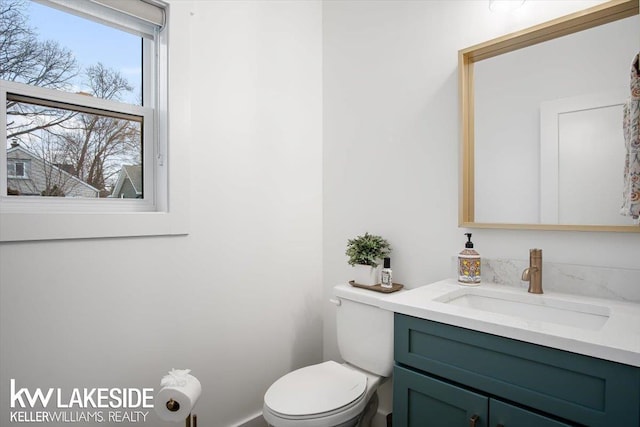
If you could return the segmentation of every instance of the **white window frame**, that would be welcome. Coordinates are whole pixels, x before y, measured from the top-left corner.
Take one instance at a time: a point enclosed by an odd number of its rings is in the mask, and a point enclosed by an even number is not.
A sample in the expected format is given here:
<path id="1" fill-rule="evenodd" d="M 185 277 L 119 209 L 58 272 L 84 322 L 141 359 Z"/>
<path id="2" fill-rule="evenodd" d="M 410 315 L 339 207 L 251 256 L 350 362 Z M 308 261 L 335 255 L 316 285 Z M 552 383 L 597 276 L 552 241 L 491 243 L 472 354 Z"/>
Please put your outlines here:
<path id="1" fill-rule="evenodd" d="M 187 234 L 187 198 L 178 192 L 179 185 L 170 185 L 168 171 L 170 161 L 175 182 L 186 182 L 177 175 L 184 170 L 180 156 L 174 161 L 168 158 L 169 149 L 168 142 L 168 27 L 149 36 L 148 25 L 143 22 L 139 28 L 135 27 L 136 19 L 125 19 L 123 14 L 110 8 L 108 0 L 81 2 L 70 0 L 38 0 L 39 2 L 81 15 L 143 36 L 144 79 L 155 79 L 155 85 L 146 85 L 144 107 L 11 82 L 0 81 L 0 141 L 5 142 L 0 154 L 0 184 L 0 242 L 111 237 Z M 6 149 L 6 94 L 13 94 L 92 109 L 129 114 L 143 117 L 143 188 L 144 199 L 88 199 L 45 197 L 7 196 Z M 169 22 L 169 5 L 155 0 L 144 0 L 163 7 L 167 26 Z M 83 10 L 73 10 L 79 5 L 83 5 Z"/>

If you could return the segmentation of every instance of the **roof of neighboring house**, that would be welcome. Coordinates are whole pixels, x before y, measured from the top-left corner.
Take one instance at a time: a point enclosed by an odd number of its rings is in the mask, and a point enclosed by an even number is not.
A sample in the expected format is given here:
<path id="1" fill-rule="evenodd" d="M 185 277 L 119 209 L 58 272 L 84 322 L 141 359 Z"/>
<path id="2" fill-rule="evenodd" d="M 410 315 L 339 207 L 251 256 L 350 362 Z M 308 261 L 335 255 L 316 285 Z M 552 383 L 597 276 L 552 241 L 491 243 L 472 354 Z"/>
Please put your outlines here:
<path id="1" fill-rule="evenodd" d="M 71 174 L 66 171 L 67 167 L 62 168 L 63 165 L 48 164 L 52 168 L 61 174 L 78 183 L 89 188 L 92 191 L 99 193 L 100 190 L 92 186 L 84 181 L 80 179 L 76 176 Z M 32 159 L 43 164 L 47 164 L 46 160 L 45 160 L 33 153 L 28 150 L 17 144 L 13 143 L 10 148 L 7 149 L 7 158 L 10 159 L 9 155 L 16 152 L 20 152 Z M 23 159 L 25 158 L 16 158 L 16 160 Z"/>
<path id="2" fill-rule="evenodd" d="M 142 181 L 142 165 L 123 165 L 119 173 L 116 183 L 112 192 L 112 195 L 118 195 L 122 189 L 122 187 L 127 180 L 130 182 L 134 190 L 137 195 L 143 195 Z"/>

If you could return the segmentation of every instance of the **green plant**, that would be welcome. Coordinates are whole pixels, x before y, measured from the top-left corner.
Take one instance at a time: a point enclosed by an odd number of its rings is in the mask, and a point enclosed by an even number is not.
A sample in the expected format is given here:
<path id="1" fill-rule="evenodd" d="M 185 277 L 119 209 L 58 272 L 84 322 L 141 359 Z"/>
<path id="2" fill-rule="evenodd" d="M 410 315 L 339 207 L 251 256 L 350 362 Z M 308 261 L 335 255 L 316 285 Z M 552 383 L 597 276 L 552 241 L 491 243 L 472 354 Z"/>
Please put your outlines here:
<path id="1" fill-rule="evenodd" d="M 391 251 L 391 245 L 382 237 L 366 233 L 362 236 L 358 236 L 353 239 L 349 239 L 347 243 L 347 248 L 345 253 L 349 258 L 348 264 L 353 265 L 357 264 L 368 265 L 374 267 L 378 267 L 378 261 L 389 255 Z"/>

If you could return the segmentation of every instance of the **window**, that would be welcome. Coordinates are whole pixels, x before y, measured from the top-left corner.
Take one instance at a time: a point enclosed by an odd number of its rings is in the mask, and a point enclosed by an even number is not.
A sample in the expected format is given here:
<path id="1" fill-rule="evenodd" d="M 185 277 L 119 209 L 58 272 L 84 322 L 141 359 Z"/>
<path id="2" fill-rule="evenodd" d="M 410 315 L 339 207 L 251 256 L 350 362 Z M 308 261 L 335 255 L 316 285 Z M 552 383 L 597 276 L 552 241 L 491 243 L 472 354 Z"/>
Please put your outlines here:
<path id="1" fill-rule="evenodd" d="M 19 179 L 24 179 L 28 178 L 26 170 L 27 169 L 25 161 L 16 161 L 8 160 L 7 164 L 8 168 L 8 177 Z"/>
<path id="2" fill-rule="evenodd" d="M 21 0 L 4 0 L 0 15 L 0 102 L 0 138 L 5 140 L 6 149 L 0 150 L 0 241 L 132 235 L 167 234 L 162 231 L 155 232 L 142 222 L 139 214 L 169 214 L 167 102 L 167 31 L 163 30 L 168 13 L 168 5 L 158 0 L 95 0 L 91 1 L 59 0 L 43 0 L 25 2 Z M 105 213 L 103 230 L 75 231 L 73 217 L 81 222 L 96 218 Z M 16 229 L 25 230 L 34 229 L 59 230 L 40 234 L 28 231 L 21 234 Z M 24 224 L 21 228 L 4 225 L 17 220 Z M 66 228 L 52 223 L 61 219 L 64 213 Z M 38 218 L 39 224 L 26 224 L 31 218 Z M 44 228 L 42 222 L 52 225 Z"/>
<path id="3" fill-rule="evenodd" d="M 7 179 L 7 195 L 18 196 L 44 196 L 90 198 L 112 198 L 118 172 L 132 164 L 141 176 L 136 181 L 142 182 L 143 163 L 142 159 L 144 150 L 143 128 L 146 123 L 153 123 L 152 109 L 135 106 L 129 106 L 130 113 L 115 111 L 118 105 L 112 105 L 112 112 L 88 106 L 96 103 L 83 95 L 74 105 L 61 103 L 59 93 L 50 93 L 50 99 L 41 98 L 47 93 L 5 83 L 7 102 L 7 117 L 15 117 L 11 123 L 8 118 L 7 132 L 11 130 L 20 136 L 13 139 L 7 150 L 8 179 L 11 177 L 11 163 L 19 159 L 28 159 L 33 162 L 32 173 L 28 182 L 14 183 Z M 41 99 L 24 95 L 29 93 L 37 94 Z M 148 136 L 153 135 L 153 130 L 146 132 Z M 21 128 L 28 128 L 21 133 Z"/>

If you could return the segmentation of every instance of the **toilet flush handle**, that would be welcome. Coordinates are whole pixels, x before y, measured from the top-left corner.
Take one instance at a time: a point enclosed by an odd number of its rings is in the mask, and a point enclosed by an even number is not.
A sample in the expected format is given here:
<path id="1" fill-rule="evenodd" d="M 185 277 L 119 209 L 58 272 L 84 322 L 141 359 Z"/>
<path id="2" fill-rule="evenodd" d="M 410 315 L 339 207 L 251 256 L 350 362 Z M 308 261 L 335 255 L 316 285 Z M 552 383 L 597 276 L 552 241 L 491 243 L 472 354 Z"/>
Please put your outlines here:
<path id="1" fill-rule="evenodd" d="M 340 306 L 341 304 L 341 300 L 338 298 L 331 298 L 333 299 L 329 299 L 329 301 L 337 306 Z"/>

